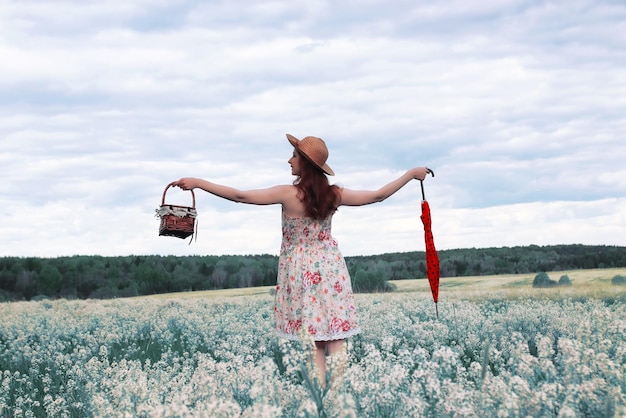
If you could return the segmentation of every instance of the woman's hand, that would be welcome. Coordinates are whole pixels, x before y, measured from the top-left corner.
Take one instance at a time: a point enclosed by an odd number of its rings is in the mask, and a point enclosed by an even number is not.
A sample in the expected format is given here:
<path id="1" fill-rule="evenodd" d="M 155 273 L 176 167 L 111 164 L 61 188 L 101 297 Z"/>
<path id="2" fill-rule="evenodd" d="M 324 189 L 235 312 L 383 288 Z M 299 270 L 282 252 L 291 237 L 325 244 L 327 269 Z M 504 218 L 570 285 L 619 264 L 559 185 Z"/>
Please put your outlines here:
<path id="1" fill-rule="evenodd" d="M 416 167 L 410 170 L 412 178 L 421 181 L 425 179 L 427 175 L 432 173 L 432 172 L 429 168 L 425 167 Z"/>
<path id="2" fill-rule="evenodd" d="M 174 187 L 179 187 L 184 190 L 190 190 L 198 187 L 198 183 L 196 178 L 191 178 L 187 177 L 189 178 L 181 178 L 180 180 L 172 182 L 171 185 Z"/>

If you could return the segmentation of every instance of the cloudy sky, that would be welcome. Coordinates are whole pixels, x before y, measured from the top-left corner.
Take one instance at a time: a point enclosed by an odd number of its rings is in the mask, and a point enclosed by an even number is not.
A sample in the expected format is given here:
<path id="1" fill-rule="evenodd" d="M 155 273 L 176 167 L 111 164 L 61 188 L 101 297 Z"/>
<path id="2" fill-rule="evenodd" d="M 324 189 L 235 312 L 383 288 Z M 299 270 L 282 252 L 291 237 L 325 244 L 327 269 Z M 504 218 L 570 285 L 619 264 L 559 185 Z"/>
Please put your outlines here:
<path id="1" fill-rule="evenodd" d="M 626 4 L 621 0 L 495 0 L 469 1 L 363 0 L 359 1 L 257 0 L 206 1 L 168 0 L 52 1 L 0 0 L 0 256 L 29 256 L 163 254 L 277 254 L 280 246 L 280 206 L 244 206 L 197 193 L 199 232 L 196 243 L 158 235 L 158 219 L 153 216 L 166 184 L 183 176 L 195 176 L 247 190 L 292 182 L 287 160 L 292 150 L 284 134 L 320 136 L 329 144 L 333 182 L 354 189 L 377 189 L 413 166 L 427 165 L 436 172 L 423 183 L 432 212 L 435 243 L 439 249 L 525 245 L 574 244 L 626 245 Z M 334 233 L 345 255 L 424 250 L 419 182 L 413 182 L 385 202 L 361 208 L 341 208 L 334 220 Z M 177 190 L 167 194 L 167 203 L 188 204 L 191 193 Z"/>

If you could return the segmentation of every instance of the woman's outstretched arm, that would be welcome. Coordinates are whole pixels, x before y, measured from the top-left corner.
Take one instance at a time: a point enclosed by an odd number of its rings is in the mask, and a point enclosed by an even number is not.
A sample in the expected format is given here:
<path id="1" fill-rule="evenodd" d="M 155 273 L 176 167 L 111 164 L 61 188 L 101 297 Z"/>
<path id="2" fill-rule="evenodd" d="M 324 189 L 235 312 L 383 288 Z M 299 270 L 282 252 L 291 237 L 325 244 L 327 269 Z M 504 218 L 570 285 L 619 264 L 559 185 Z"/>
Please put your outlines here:
<path id="1" fill-rule="evenodd" d="M 341 200 L 339 204 L 349 206 L 360 206 L 383 201 L 395 193 L 408 183 L 413 179 L 424 180 L 426 176 L 430 171 L 427 167 L 416 167 L 409 170 L 400 177 L 377 190 L 354 190 L 343 188 L 341 191 Z"/>
<path id="2" fill-rule="evenodd" d="M 263 189 L 249 190 L 239 190 L 235 188 L 215 183 L 203 179 L 187 177 L 173 182 L 171 186 L 176 186 L 186 190 L 194 189 L 198 188 L 219 197 L 236 202 L 260 205 L 280 204 L 285 202 L 293 192 L 292 190 L 293 186 L 287 185 L 281 185 Z"/>

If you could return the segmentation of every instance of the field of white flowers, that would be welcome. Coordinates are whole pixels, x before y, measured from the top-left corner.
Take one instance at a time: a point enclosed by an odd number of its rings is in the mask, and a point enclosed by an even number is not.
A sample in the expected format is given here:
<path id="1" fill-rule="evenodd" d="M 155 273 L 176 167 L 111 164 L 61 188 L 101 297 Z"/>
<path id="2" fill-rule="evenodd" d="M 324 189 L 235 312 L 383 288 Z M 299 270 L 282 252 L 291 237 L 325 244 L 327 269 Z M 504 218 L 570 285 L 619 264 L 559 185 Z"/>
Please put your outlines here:
<path id="1" fill-rule="evenodd" d="M 120 417 L 260 417 L 336 416 L 341 417 L 544 417 L 598 417 L 626 415 L 626 305 L 584 298 L 577 300 L 507 300 L 496 297 L 477 300 L 441 300 L 439 319 L 435 319 L 433 302 L 426 293 L 357 295 L 363 334 L 348 341 L 348 366 L 328 392 L 311 382 L 306 366 L 311 349 L 307 344 L 281 341 L 272 335 L 272 296 L 222 298 L 159 299 L 155 298 L 102 301 L 48 301 L 0 304 L 0 417 Z"/>

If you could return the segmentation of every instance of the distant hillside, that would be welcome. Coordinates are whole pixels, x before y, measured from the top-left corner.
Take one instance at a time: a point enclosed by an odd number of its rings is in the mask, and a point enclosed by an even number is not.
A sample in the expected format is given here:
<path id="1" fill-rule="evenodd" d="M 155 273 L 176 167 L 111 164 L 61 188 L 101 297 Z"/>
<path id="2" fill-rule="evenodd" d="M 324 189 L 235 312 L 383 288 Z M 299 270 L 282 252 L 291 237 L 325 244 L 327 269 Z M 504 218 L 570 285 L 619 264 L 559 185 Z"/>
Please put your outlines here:
<path id="1" fill-rule="evenodd" d="M 626 267 L 626 247 L 614 246 L 592 246 L 575 244 L 571 245 L 539 246 L 535 245 L 511 247 L 459 249 L 439 251 L 440 265 L 440 273 L 442 277 L 472 276 L 529 273 L 535 273 L 543 271 L 621 267 Z M 371 265 L 385 261 L 398 268 L 392 268 L 392 276 L 389 280 L 398 280 L 425 277 L 425 252 L 408 252 L 406 253 L 392 253 L 370 256 L 351 257 L 347 262 L 356 265 Z M 420 273 L 419 277 L 415 277 L 416 272 Z"/>
<path id="2" fill-rule="evenodd" d="M 173 292 L 274 285 L 277 273 L 277 256 L 264 255 L 200 256 L 124 256 L 120 257 L 78 256 L 53 258 L 13 257 L 0 257 L 0 301 L 27 300 L 38 297 L 63 298 L 109 298 Z M 442 277 L 512 274 L 562 270 L 626 267 L 626 247 L 573 245 L 532 246 L 444 250 L 439 252 Z M 388 280 L 397 280 L 425 278 L 425 252 L 405 252 L 367 256 L 345 257 L 356 291 L 378 290 L 378 285 Z"/>

